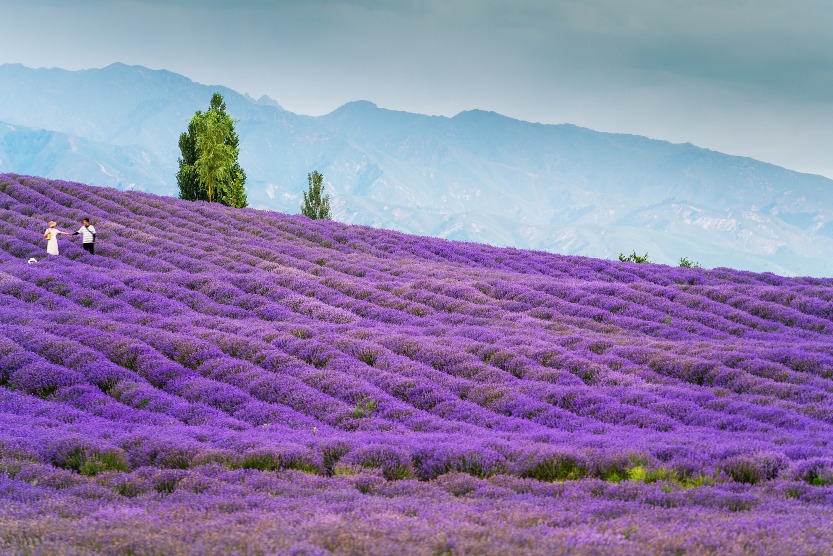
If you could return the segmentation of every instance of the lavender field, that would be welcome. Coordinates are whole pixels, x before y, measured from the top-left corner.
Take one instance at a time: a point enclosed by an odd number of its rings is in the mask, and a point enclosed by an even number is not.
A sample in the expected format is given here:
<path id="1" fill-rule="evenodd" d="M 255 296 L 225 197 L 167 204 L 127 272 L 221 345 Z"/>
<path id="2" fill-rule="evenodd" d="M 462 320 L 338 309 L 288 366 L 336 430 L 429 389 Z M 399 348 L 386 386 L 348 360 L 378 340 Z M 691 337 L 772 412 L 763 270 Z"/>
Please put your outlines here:
<path id="1" fill-rule="evenodd" d="M 451 242 L 325 221 L 0 173 L 0 553 L 7 554 L 646 554 L 833 554 L 833 280 L 626 263 Z M 61 230 L 74 231 L 88 215 L 99 232 L 95 257 L 82 250 L 77 236 L 60 238 L 61 256 L 46 258 L 43 231 L 53 218 Z"/>

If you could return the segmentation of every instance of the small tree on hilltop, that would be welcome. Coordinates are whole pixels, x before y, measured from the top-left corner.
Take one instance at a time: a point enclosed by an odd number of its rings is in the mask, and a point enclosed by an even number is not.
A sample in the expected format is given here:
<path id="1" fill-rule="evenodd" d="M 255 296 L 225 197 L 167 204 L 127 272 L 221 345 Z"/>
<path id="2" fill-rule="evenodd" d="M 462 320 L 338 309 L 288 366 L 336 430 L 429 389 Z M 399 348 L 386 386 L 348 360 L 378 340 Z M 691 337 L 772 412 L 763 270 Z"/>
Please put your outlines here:
<path id="1" fill-rule="evenodd" d="M 303 215 L 313 219 L 331 219 L 329 200 L 329 196 L 323 194 L 323 175 L 316 171 L 308 174 L 308 191 L 303 194 L 303 202 L 301 206 L 301 211 Z"/>
<path id="2" fill-rule="evenodd" d="M 177 174 L 177 181 L 182 199 L 216 202 L 235 207 L 247 207 L 245 188 L 246 175 L 238 163 L 239 140 L 234 129 L 234 121 L 225 111 L 225 105 L 222 95 L 215 93 L 211 99 L 208 112 L 197 111 L 189 123 L 188 130 L 180 135 L 179 144 L 182 156 L 179 160 L 179 170 Z"/>
<path id="3" fill-rule="evenodd" d="M 631 254 L 626 256 L 621 252 L 618 257 L 619 261 L 626 262 L 632 262 L 642 264 L 650 263 L 648 252 L 640 256 L 634 250 Z"/>

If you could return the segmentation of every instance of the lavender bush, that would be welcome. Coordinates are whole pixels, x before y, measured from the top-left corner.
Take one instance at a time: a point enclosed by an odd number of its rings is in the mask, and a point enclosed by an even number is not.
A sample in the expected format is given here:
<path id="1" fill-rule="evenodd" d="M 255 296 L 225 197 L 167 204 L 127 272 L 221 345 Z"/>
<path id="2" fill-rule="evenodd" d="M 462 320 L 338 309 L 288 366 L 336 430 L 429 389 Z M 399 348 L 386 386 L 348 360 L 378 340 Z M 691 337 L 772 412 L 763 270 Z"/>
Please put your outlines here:
<path id="1" fill-rule="evenodd" d="M 833 280 L 599 260 L 453 242 L 248 209 L 241 209 L 0 173 L 0 553 L 327 553 L 830 554 L 833 536 Z M 60 256 L 47 258 L 40 230 L 52 218 L 67 229 L 88 215 L 97 227 L 99 243 L 94 257 L 64 238 Z"/>

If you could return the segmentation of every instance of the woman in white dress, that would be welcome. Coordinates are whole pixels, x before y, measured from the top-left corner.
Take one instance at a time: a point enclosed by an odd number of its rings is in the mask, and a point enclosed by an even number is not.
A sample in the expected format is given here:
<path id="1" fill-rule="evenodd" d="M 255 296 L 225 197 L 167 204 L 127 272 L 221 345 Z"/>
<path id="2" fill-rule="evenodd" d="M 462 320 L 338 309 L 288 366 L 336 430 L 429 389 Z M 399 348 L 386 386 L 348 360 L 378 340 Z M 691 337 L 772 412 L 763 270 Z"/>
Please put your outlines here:
<path id="1" fill-rule="evenodd" d="M 58 255 L 59 253 L 57 238 L 59 234 L 66 235 L 71 235 L 70 233 L 61 231 L 56 228 L 56 221 L 49 221 L 49 228 L 45 231 L 44 236 L 48 241 L 47 246 L 47 255 Z"/>

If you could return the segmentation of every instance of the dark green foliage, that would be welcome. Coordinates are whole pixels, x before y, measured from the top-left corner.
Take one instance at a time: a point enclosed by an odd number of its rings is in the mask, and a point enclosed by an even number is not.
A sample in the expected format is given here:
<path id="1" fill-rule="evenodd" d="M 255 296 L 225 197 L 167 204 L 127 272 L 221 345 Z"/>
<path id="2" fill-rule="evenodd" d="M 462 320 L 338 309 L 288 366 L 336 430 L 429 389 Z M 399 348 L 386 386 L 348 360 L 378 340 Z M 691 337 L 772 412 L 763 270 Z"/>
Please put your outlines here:
<path id="1" fill-rule="evenodd" d="M 277 454 L 267 451 L 252 451 L 246 454 L 245 454 L 241 463 L 241 467 L 245 469 L 255 469 L 263 471 L 273 471 L 280 468 L 280 458 Z"/>
<path id="2" fill-rule="evenodd" d="M 520 473 L 524 477 L 532 478 L 544 481 L 554 481 L 575 480 L 580 479 L 588 475 L 588 470 L 585 462 L 574 456 L 563 454 L 555 454 L 546 457 L 523 468 Z"/>
<path id="3" fill-rule="evenodd" d="M 795 473 L 795 478 L 804 482 L 812 486 L 825 487 L 833 485 L 833 460 L 826 458 L 812 458 L 800 464 Z"/>
<path id="4" fill-rule="evenodd" d="M 198 175 L 194 167 L 197 159 L 196 143 L 197 127 L 195 120 L 196 116 L 189 122 L 187 131 L 181 134 L 179 140 L 179 146 L 181 153 L 181 158 L 178 159 L 179 166 L 179 170 L 176 176 L 179 189 L 179 198 L 189 200 L 208 200 L 206 189 L 200 184 Z"/>
<path id="5" fill-rule="evenodd" d="M 323 194 L 323 175 L 316 171 L 308 174 L 308 191 L 303 194 L 303 202 L 301 206 L 301 211 L 303 215 L 313 219 L 331 219 L 330 210 L 329 199 L 328 195 Z"/>
<path id="6" fill-rule="evenodd" d="M 414 477 L 414 471 L 410 459 L 405 455 L 395 450 L 387 448 L 377 447 L 366 451 L 358 457 L 361 467 L 369 469 L 380 469 L 384 478 L 390 481 L 410 479 Z"/>
<path id="7" fill-rule="evenodd" d="M 215 93 L 211 98 L 209 110 L 204 113 L 198 110 L 189 123 L 187 131 L 180 135 L 179 144 L 181 155 L 179 161 L 179 170 L 176 175 L 181 199 L 215 202 L 238 208 L 247 206 L 245 187 L 246 176 L 237 159 L 239 152 L 239 139 L 234 129 L 234 121 L 225 111 L 226 107 L 221 94 Z"/>
<path id="8" fill-rule="evenodd" d="M 122 496 L 132 498 L 138 496 L 142 492 L 140 487 L 133 481 L 131 477 L 125 477 L 121 476 L 112 481 L 111 488 L 117 493 Z"/>
<path id="9" fill-rule="evenodd" d="M 377 408 L 377 401 L 370 399 L 365 399 L 358 402 L 355 407 L 353 411 L 353 416 L 356 418 L 362 418 L 367 416 L 371 416 Z"/>
<path id="10" fill-rule="evenodd" d="M 624 262 L 632 262 L 641 264 L 650 263 L 649 256 L 647 252 L 643 255 L 639 255 L 633 250 L 632 253 L 626 256 L 621 252 L 618 257 L 619 261 Z"/>
<path id="11" fill-rule="evenodd" d="M 309 455 L 290 451 L 281 453 L 268 450 L 253 450 L 245 453 L 239 465 L 244 469 L 256 469 L 262 471 L 275 471 L 283 469 L 293 469 L 312 474 L 321 474 L 321 469 L 311 459 Z"/>
<path id="12" fill-rule="evenodd" d="M 292 335 L 300 339 L 308 339 L 312 337 L 312 333 L 310 330 L 303 328 L 297 328 L 290 331 Z"/>
<path id="13" fill-rule="evenodd" d="M 350 448 L 345 442 L 335 442 L 325 446 L 321 449 L 322 455 L 324 471 L 328 476 L 332 476 L 334 473 L 334 468 L 340 459 L 350 452 Z"/>
<path id="14" fill-rule="evenodd" d="M 752 454 L 739 455 L 726 459 L 722 464 L 722 472 L 734 481 L 753 485 L 765 481 L 775 479 L 782 470 L 788 468 L 789 460 L 781 454 L 767 453 L 756 453 Z"/>
<path id="15" fill-rule="evenodd" d="M 163 473 L 158 477 L 156 478 L 156 482 L 153 489 L 162 494 L 169 494 L 173 493 L 180 479 L 178 476 L 170 473 Z"/>
<path id="16" fill-rule="evenodd" d="M 378 356 L 378 352 L 374 350 L 370 349 L 364 349 L 356 356 L 359 360 L 370 366 L 374 366 L 377 360 Z"/>
<path id="17" fill-rule="evenodd" d="M 281 467 L 284 469 L 292 469 L 304 472 L 310 474 L 317 475 L 321 473 L 321 469 L 305 455 L 301 454 L 286 454 L 281 461 Z"/>
<path id="18" fill-rule="evenodd" d="M 679 262 L 679 266 L 681 267 L 690 268 L 701 268 L 700 263 L 696 262 L 689 261 L 686 257 L 682 257 Z"/>
<path id="19" fill-rule="evenodd" d="M 121 450 L 114 448 L 100 450 L 89 446 L 80 445 L 60 453 L 55 458 L 54 464 L 59 467 L 75 471 L 83 475 L 94 476 L 105 471 L 127 471 L 127 465 L 125 455 Z"/>

